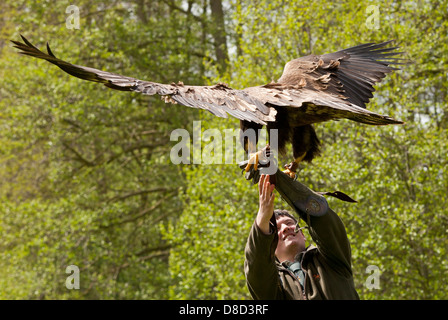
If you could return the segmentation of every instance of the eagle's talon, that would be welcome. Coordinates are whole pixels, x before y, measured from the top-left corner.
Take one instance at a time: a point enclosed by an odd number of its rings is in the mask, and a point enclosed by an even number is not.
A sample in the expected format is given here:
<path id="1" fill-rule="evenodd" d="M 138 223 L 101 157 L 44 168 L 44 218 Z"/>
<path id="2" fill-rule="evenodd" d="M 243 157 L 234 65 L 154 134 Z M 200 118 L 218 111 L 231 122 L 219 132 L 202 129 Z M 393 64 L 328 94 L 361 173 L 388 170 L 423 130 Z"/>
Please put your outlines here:
<path id="1" fill-rule="evenodd" d="M 307 154 L 307 152 L 303 152 L 299 157 L 297 157 L 291 162 L 289 164 L 285 164 L 284 166 L 285 170 L 283 172 L 288 175 L 291 179 L 295 180 L 297 177 L 296 172 L 299 166 L 300 162 L 304 159 Z"/>
<path id="2" fill-rule="evenodd" d="M 294 180 L 295 178 L 296 180 L 296 173 L 295 171 L 291 171 L 288 167 L 287 169 L 287 165 L 285 165 L 286 170 L 283 171 L 283 173 L 284 173 L 290 177 L 290 178 Z"/>
<path id="3" fill-rule="evenodd" d="M 258 164 L 260 157 L 260 155 L 263 156 L 264 149 L 252 154 L 251 153 L 248 162 L 245 168 L 245 171 L 248 172 L 251 168 L 253 165 L 253 168 L 256 172 L 258 169 Z"/>

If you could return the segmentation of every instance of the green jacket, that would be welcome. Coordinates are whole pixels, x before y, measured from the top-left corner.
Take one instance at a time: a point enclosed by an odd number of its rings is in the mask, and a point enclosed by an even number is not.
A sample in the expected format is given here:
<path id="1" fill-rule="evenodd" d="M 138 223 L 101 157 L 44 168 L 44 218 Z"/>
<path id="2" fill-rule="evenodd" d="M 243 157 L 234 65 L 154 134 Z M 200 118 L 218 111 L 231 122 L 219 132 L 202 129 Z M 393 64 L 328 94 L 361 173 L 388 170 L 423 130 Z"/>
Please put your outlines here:
<path id="1" fill-rule="evenodd" d="M 351 266 L 351 250 L 344 226 L 341 220 L 330 208 L 325 215 L 318 217 L 308 215 L 306 218 L 310 233 L 317 246 L 309 246 L 302 255 L 301 264 L 305 273 L 304 290 L 302 288 L 297 277 L 287 268 L 287 264 L 280 264 L 274 253 L 277 245 L 278 237 L 275 224 L 271 225 L 271 234 L 265 235 L 254 222 L 248 238 L 245 250 L 245 263 L 244 267 L 248 288 L 253 298 L 259 300 L 266 300 L 281 299 L 288 300 L 295 299 L 300 300 L 305 299 L 310 300 L 333 299 L 359 299 L 354 284 Z"/>

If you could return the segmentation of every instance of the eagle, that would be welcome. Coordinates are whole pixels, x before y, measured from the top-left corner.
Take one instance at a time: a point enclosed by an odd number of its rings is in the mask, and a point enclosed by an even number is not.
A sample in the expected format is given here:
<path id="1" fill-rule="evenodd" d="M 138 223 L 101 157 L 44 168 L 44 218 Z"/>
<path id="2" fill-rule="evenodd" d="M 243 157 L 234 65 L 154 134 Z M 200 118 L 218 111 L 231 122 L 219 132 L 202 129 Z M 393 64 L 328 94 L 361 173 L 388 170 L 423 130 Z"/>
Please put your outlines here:
<path id="1" fill-rule="evenodd" d="M 300 161 L 310 162 L 320 154 L 321 143 L 312 124 L 333 120 L 346 119 L 370 125 L 384 125 L 403 124 L 402 121 L 367 110 L 366 105 L 373 96 L 374 86 L 394 70 L 399 70 L 395 66 L 403 63 L 403 59 L 395 57 L 403 52 L 397 52 L 398 47 L 391 45 L 394 40 L 377 43 L 366 43 L 331 53 L 316 55 L 312 54 L 294 59 L 286 63 L 282 75 L 277 81 L 243 89 L 234 89 L 223 83 L 207 86 L 186 85 L 182 82 L 166 84 L 143 80 L 93 68 L 72 64 L 56 57 L 46 42 L 47 53 L 40 50 L 21 35 L 23 42 L 11 40 L 20 53 L 48 61 L 74 77 L 103 84 L 107 87 L 116 90 L 136 92 L 146 95 L 160 95 L 166 102 L 206 110 L 219 117 L 226 118 L 230 115 L 240 120 L 240 132 L 244 149 L 248 153 L 256 147 L 260 128 L 267 127 L 268 134 L 273 129 L 277 129 L 277 151 L 283 155 L 289 142 L 292 146 L 293 157 L 292 162 L 284 166 L 288 175 L 294 179 Z M 250 160 L 245 168 L 248 172 L 252 166 L 256 167 L 261 151 L 250 153 Z M 250 140 L 243 134 L 251 128 L 257 135 L 255 141 Z"/>

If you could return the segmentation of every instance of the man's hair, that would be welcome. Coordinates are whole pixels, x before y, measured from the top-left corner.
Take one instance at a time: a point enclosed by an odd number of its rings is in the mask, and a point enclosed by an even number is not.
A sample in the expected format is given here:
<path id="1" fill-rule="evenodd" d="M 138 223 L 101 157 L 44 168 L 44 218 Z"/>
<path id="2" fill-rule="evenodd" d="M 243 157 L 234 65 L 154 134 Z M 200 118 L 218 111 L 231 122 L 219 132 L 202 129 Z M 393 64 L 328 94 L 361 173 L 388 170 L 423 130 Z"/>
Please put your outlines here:
<path id="1" fill-rule="evenodd" d="M 289 213 L 289 211 L 280 209 L 275 209 L 277 210 L 274 210 L 275 219 L 277 220 L 278 219 L 282 216 L 286 216 L 294 220 L 297 225 L 298 221 L 294 216 Z"/>

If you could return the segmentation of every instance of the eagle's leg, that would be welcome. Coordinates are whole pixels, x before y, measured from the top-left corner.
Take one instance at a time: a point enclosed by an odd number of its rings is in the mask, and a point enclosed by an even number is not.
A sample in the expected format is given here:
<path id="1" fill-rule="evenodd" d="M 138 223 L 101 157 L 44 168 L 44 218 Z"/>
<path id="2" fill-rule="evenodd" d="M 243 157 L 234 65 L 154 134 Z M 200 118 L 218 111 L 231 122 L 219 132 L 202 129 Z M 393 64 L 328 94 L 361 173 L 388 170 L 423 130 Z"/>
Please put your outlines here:
<path id="1" fill-rule="evenodd" d="M 307 153 L 307 152 L 302 153 L 299 157 L 295 158 L 294 159 L 291 163 L 285 165 L 284 167 L 286 170 L 282 171 L 286 174 L 291 178 L 294 179 L 296 175 L 296 172 L 300 162 L 304 159 Z"/>
<path id="2" fill-rule="evenodd" d="M 240 141 L 249 157 L 249 160 L 245 168 L 245 172 L 251 171 L 250 170 L 253 165 L 255 171 L 258 170 L 258 162 L 261 157 L 262 153 L 264 149 L 257 151 L 258 136 L 258 132 L 262 127 L 262 125 L 257 123 L 253 122 L 242 120 L 240 122 Z"/>
<path id="3" fill-rule="evenodd" d="M 308 125 L 297 126 L 293 128 L 292 143 L 294 160 L 289 164 L 288 163 L 285 167 L 286 170 L 284 172 L 294 179 L 300 162 L 304 161 L 311 162 L 315 156 L 319 155 L 320 151 L 320 142 L 317 136 L 313 126 L 310 124 Z"/>

